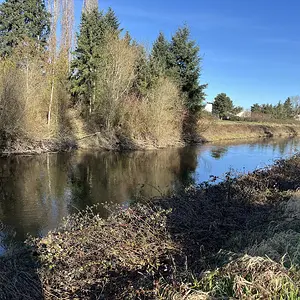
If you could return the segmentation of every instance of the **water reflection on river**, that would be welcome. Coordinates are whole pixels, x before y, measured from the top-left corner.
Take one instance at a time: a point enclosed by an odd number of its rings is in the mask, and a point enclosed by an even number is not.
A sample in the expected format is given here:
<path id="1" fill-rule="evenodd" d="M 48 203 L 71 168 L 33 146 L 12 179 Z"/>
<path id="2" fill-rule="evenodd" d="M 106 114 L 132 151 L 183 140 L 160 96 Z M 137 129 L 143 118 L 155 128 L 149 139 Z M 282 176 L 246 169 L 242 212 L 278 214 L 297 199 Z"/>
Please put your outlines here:
<path id="1" fill-rule="evenodd" d="M 300 139 L 276 139 L 272 140 L 263 140 L 244 143 L 210 144 L 179 149 L 168 149 L 156 151 L 112 153 L 106 152 L 48 154 L 37 156 L 0 158 L 0 219 L 4 226 L 3 233 L 9 228 L 16 230 L 15 240 L 23 240 L 27 234 L 36 235 L 42 235 L 59 224 L 64 216 L 82 209 L 88 206 L 102 202 L 107 202 L 123 203 L 135 199 L 140 196 L 149 197 L 170 193 L 177 189 L 209 179 L 210 175 L 220 175 L 232 168 L 241 171 L 250 171 L 271 163 L 274 159 L 294 153 L 300 145 Z M 105 217 L 106 212 L 103 208 L 100 212 Z"/>

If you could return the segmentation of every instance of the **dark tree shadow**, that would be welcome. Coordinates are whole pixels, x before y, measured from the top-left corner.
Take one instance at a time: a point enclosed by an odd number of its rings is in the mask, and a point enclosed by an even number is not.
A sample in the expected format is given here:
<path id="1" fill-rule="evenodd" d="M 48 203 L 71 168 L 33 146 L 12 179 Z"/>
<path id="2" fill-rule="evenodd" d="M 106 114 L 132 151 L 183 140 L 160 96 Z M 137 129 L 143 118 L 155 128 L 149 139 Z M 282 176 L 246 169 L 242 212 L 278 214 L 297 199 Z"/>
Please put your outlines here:
<path id="1" fill-rule="evenodd" d="M 202 142 L 206 140 L 199 134 L 199 123 L 198 125 L 199 116 L 195 115 L 191 113 L 187 113 L 182 123 L 181 138 L 185 143 L 189 145 L 193 144 L 197 144 Z"/>
<path id="2" fill-rule="evenodd" d="M 7 300 L 5 299 L 17 300 L 21 299 L 36 300 L 44 299 L 43 288 L 37 270 L 39 264 L 35 256 L 35 252 L 33 248 L 22 245 L 23 246 L 7 247 L 5 253 L 0 256 L 0 299 Z M 9 236 L 6 241 L 1 240 L 4 244 L 9 241 Z"/>

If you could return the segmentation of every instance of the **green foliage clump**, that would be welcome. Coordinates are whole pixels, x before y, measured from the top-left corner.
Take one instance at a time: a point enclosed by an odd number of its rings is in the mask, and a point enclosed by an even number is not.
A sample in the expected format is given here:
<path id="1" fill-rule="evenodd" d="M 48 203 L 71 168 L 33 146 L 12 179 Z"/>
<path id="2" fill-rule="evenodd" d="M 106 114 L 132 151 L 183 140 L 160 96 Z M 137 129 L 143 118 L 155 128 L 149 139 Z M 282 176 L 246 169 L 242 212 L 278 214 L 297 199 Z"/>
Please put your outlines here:
<path id="1" fill-rule="evenodd" d="M 185 128 L 196 128 L 198 113 L 201 109 L 206 86 L 199 83 L 201 72 L 201 58 L 199 54 L 199 48 L 191 38 L 189 28 L 185 26 L 177 30 L 169 42 L 161 32 L 153 46 L 152 52 L 148 53 L 144 46 L 133 40 L 127 31 L 123 37 L 119 20 L 111 7 L 105 12 L 99 10 L 97 1 L 93 0 L 85 1 L 82 13 L 80 27 L 74 51 L 71 55 L 74 16 L 72 10 L 72 4 L 53 1 L 35 0 L 22 1 L 6 0 L 0 5 L 0 57 L 10 59 L 15 79 L 11 84 L 4 80 L 0 84 L 0 90 L 12 92 L 0 100 L 0 105 L 5 107 L 1 124 L 7 121 L 12 114 L 19 117 L 14 131 L 37 131 L 35 139 L 48 138 L 60 138 L 66 134 L 71 134 L 74 139 L 84 137 L 96 132 L 100 132 L 111 140 L 127 141 L 123 146 L 149 144 L 157 146 L 182 143 Z M 21 82 L 20 86 L 22 90 L 19 94 L 15 92 L 17 80 Z M 195 126 L 182 126 L 188 120 L 195 120 Z M 34 78 L 38 81 L 35 94 L 32 87 Z M 10 126 L 7 124 L 2 127 L 11 132 Z M 129 114 L 130 108 L 135 113 Z M 33 126 L 33 119 L 38 124 Z M 47 12 L 46 3 L 51 14 Z M 153 95 L 157 95 L 158 99 L 154 99 Z M 189 113 L 194 116 L 188 118 Z"/>
<path id="2" fill-rule="evenodd" d="M 29 38 L 35 41 L 37 47 L 45 48 L 50 30 L 50 15 L 47 11 L 44 0 L 32 0 L 24 1 L 6 0 L 0 4 L 0 55 L 3 56 L 11 55 L 15 47 L 19 45 L 24 39 Z"/>
<path id="3" fill-rule="evenodd" d="M 173 79 L 178 85 L 182 93 L 182 95 L 185 99 L 185 103 L 188 110 L 193 113 L 199 112 L 202 108 L 205 95 L 204 91 L 207 86 L 207 84 L 200 85 L 199 81 L 201 73 L 201 58 L 199 55 L 200 48 L 196 45 L 195 41 L 191 40 L 189 27 L 185 26 L 178 29 L 170 42 L 166 39 L 163 33 L 160 33 L 152 48 L 151 59 L 152 72 L 157 76 L 159 74 L 163 74 Z"/>
<path id="4" fill-rule="evenodd" d="M 251 111 L 254 117 L 262 117 L 267 116 L 270 118 L 281 120 L 285 120 L 292 119 L 298 114 L 298 107 L 296 102 L 295 105 L 290 97 L 288 97 L 283 103 L 279 101 L 278 104 L 274 105 L 270 104 L 264 104 L 260 105 L 256 103 L 251 106 Z"/>
<path id="5" fill-rule="evenodd" d="M 99 71 L 99 66 L 104 55 L 104 48 L 106 44 L 106 39 L 109 33 L 118 35 L 119 31 L 119 22 L 112 9 L 109 9 L 107 13 L 99 12 L 97 8 L 90 11 L 84 11 L 81 19 L 80 32 L 77 36 L 77 45 L 74 53 L 74 57 L 71 64 L 71 92 L 75 98 L 75 102 L 83 102 L 82 104 L 89 109 L 91 114 L 95 100 L 95 95 L 97 75 Z"/>
<path id="6" fill-rule="evenodd" d="M 199 48 L 194 41 L 190 39 L 190 31 L 188 27 L 184 26 L 183 28 L 179 28 L 172 38 L 170 46 L 170 55 L 168 61 L 168 67 L 170 71 L 175 77 L 178 81 L 182 91 L 185 96 L 186 94 L 186 105 L 188 109 L 192 112 L 197 112 L 201 110 L 203 101 L 205 96 L 204 90 L 207 86 L 206 84 L 202 85 L 199 84 L 200 74 L 201 70 L 200 65 L 201 59 L 199 55 Z"/>
<path id="7" fill-rule="evenodd" d="M 224 93 L 220 93 L 222 94 L 218 94 L 214 100 L 212 113 L 217 116 L 221 118 L 229 117 L 229 116 L 238 114 L 239 113 L 244 109 L 242 107 L 234 106 L 232 100 Z"/>

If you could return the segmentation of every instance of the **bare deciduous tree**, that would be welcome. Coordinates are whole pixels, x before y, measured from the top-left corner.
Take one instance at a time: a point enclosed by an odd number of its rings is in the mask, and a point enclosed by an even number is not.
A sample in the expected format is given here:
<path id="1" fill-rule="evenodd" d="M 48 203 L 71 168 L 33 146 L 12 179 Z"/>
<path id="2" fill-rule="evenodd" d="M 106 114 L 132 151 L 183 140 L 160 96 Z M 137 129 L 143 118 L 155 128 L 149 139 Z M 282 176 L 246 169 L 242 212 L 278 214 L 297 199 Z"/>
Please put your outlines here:
<path id="1" fill-rule="evenodd" d="M 299 116 L 300 114 L 300 96 L 298 95 L 290 97 L 295 113 L 296 116 Z"/>
<path id="2" fill-rule="evenodd" d="M 87 12 L 88 13 L 96 9 L 98 9 L 98 0 L 84 0 L 83 8 L 84 12 Z"/>
<path id="3" fill-rule="evenodd" d="M 51 14 L 52 18 L 51 23 L 51 33 L 49 41 L 49 61 L 48 61 L 50 68 L 51 79 L 50 88 L 50 98 L 48 110 L 47 123 L 47 124 L 50 129 L 51 120 L 51 116 L 53 101 L 54 96 L 55 78 L 55 67 L 57 52 L 57 24 L 59 16 L 59 0 L 53 0 L 49 1 L 49 10 Z"/>
<path id="4" fill-rule="evenodd" d="M 57 87 L 57 79 L 67 78 L 70 66 L 71 52 L 73 41 L 74 17 L 74 0 L 49 0 L 48 3 L 50 12 L 52 17 L 51 24 L 51 33 L 49 41 L 49 58 L 48 62 L 50 78 L 50 97 L 48 109 L 47 120 L 48 129 L 50 130 L 52 115 L 51 117 L 55 95 L 55 90 Z M 58 28 L 60 29 L 60 39 L 57 38 Z"/>

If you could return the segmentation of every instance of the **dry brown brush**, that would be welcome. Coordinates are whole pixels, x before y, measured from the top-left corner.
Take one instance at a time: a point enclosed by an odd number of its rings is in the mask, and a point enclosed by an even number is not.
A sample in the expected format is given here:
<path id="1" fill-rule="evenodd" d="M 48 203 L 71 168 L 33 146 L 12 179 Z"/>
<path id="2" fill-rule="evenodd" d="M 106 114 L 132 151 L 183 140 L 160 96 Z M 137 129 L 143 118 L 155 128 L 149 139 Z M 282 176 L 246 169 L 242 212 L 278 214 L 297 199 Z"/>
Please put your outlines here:
<path id="1" fill-rule="evenodd" d="M 52 144 L 59 140 L 64 139 L 70 132 L 66 118 L 66 113 L 68 97 L 66 87 L 65 76 L 57 71 L 56 76 L 57 83 L 52 92 L 51 85 L 52 77 L 49 65 L 49 58 L 47 52 L 42 53 L 36 49 L 35 43 L 27 39 L 22 45 L 14 50 L 14 54 L 9 58 L 2 58 L 0 61 L 0 134 L 1 150 L 15 152 L 25 152 L 34 146 L 37 151 L 47 147 L 37 146 L 35 142 L 44 142 L 45 144 L 49 141 L 49 150 L 53 149 Z M 48 112 L 50 95 L 53 92 L 52 103 L 52 115 L 50 124 Z M 57 69 L 61 61 L 57 61 Z"/>
<path id="2" fill-rule="evenodd" d="M 39 274 L 44 287 L 46 299 L 96 299 L 101 296 L 107 299 L 123 299 L 131 295 L 134 299 L 137 295 L 154 297 L 153 285 L 161 273 L 168 272 L 168 267 L 171 262 L 169 255 L 175 247 L 170 238 L 166 229 L 166 212 L 161 210 L 153 210 L 143 206 L 136 206 L 135 209 L 119 210 L 111 215 L 106 222 L 96 215 L 87 212 L 83 215 L 79 215 L 68 218 L 62 228 L 58 231 L 49 233 L 46 238 L 32 241 L 39 254 L 39 258 L 43 266 Z"/>
<path id="3" fill-rule="evenodd" d="M 157 79 L 155 83 L 145 91 L 143 97 L 136 91 L 134 87 L 138 76 L 137 71 L 140 55 L 138 48 L 128 44 L 127 40 L 121 40 L 114 37 L 107 37 L 107 43 L 101 53 L 103 52 L 103 57 L 99 67 L 96 84 L 95 96 L 92 115 L 88 117 L 88 132 L 100 132 L 111 140 L 112 148 L 116 146 L 112 144 L 117 140 L 123 148 L 137 148 L 164 147 L 177 144 L 181 141 L 183 106 L 178 87 L 170 79 L 162 77 Z M 114 135 L 116 139 L 111 138 Z"/>

